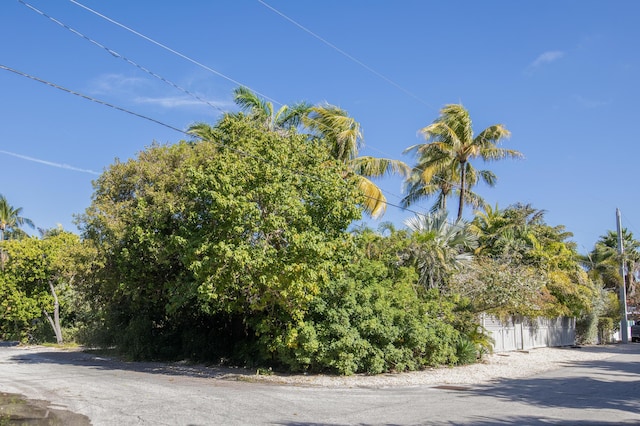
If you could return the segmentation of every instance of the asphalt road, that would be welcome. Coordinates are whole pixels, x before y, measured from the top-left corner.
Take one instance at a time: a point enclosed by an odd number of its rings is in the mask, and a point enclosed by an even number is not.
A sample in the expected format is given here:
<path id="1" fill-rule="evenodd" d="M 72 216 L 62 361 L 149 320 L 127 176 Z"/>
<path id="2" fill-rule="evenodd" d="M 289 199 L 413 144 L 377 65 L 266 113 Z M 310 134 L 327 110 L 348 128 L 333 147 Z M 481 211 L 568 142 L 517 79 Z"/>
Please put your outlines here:
<path id="1" fill-rule="evenodd" d="M 423 386 L 376 388 L 335 388 L 280 385 L 250 382 L 250 378 L 230 380 L 224 370 L 206 370 L 185 366 L 148 363 L 125 363 L 79 352 L 68 352 L 47 348 L 28 348 L 0 346 L 0 392 L 15 394 L 31 399 L 40 408 L 57 409 L 58 424 L 129 425 L 376 425 L 510 425 L 573 425 L 640 424 L 640 344 L 612 345 L 615 356 L 599 361 L 571 363 L 553 371 L 523 379 L 497 381 L 492 384 L 454 387 Z"/>

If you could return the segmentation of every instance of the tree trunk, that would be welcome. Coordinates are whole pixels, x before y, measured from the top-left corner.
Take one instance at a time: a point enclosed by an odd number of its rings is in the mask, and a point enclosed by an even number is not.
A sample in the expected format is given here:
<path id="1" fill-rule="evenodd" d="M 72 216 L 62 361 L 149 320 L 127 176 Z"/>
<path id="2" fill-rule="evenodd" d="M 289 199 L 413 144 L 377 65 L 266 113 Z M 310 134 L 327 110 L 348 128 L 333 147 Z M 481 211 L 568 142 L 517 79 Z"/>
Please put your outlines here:
<path id="1" fill-rule="evenodd" d="M 54 315 L 53 320 L 47 311 L 43 309 L 43 312 L 47 318 L 55 334 L 56 338 L 57 344 L 63 344 L 63 339 L 61 329 L 59 314 L 59 301 L 52 282 L 49 281 L 50 290 L 52 295 L 54 299 L 54 309 L 53 313 Z"/>
<path id="2" fill-rule="evenodd" d="M 457 220 L 461 220 L 462 216 L 465 197 L 466 177 L 466 161 L 464 162 L 460 162 L 461 173 L 460 186 L 460 195 L 458 211 Z"/>

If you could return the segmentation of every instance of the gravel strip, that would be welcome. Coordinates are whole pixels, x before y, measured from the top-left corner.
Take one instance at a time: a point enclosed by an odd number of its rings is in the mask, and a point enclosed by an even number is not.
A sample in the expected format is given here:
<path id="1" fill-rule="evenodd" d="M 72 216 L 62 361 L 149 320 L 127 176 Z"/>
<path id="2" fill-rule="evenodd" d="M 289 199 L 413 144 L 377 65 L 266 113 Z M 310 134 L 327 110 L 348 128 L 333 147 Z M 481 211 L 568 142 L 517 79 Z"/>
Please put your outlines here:
<path id="1" fill-rule="evenodd" d="M 419 385 L 440 385 L 481 384 L 500 379 L 511 379 L 525 377 L 558 368 L 567 363 L 601 360 L 608 358 L 616 354 L 613 346 L 590 346 L 588 347 L 558 348 L 541 348 L 525 351 L 507 352 L 485 356 L 482 362 L 476 364 L 454 367 L 431 368 L 422 371 L 376 375 L 372 376 L 364 375 L 342 376 L 316 375 L 283 375 L 277 374 L 269 375 L 243 376 L 241 380 L 246 380 L 294 385 L 331 387 L 368 387 L 378 388 Z"/>

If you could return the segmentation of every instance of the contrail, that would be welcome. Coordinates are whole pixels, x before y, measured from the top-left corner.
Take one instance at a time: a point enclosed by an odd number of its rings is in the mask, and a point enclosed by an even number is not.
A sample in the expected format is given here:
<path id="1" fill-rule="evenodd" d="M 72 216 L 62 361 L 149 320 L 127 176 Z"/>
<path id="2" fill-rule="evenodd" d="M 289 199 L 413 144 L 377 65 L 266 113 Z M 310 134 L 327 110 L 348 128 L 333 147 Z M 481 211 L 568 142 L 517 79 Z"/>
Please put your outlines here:
<path id="1" fill-rule="evenodd" d="M 100 175 L 100 173 L 92 170 L 79 168 L 66 164 L 56 163 L 27 156 L 7 151 L 0 150 L 0 154 L 4 154 L 19 158 L 25 160 L 42 164 L 54 167 L 85 173 L 96 175 Z"/>

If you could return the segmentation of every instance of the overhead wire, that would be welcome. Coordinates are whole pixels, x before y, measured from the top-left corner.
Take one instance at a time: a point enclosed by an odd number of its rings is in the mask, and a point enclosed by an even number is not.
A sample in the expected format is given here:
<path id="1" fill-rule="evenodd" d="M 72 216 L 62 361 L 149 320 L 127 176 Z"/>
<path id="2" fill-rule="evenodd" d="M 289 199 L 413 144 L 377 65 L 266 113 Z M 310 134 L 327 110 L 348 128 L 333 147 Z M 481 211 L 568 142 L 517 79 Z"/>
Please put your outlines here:
<path id="1" fill-rule="evenodd" d="M 22 0 L 17 0 L 22 4 L 35 12 L 77 35 L 89 42 L 103 49 L 114 57 L 119 58 L 148 74 L 166 83 L 193 98 L 223 113 L 227 112 L 226 111 L 184 88 L 173 82 L 148 69 L 91 38 L 53 17 L 47 14 L 41 10 Z"/>
<path id="2" fill-rule="evenodd" d="M 54 83 L 34 76 L 2 64 L 0 64 L 0 68 L 18 75 L 46 85 L 95 103 L 112 108 L 131 115 L 135 117 L 147 120 L 188 136 L 193 137 L 191 133 L 147 116 L 140 114 L 119 106 L 98 99 L 67 88 Z M 207 141 L 215 144 L 220 147 L 242 156 L 264 162 L 267 164 L 274 165 L 272 162 L 263 158 L 214 141 Z M 385 202 L 387 205 L 411 212 L 417 215 L 422 215 L 420 213 L 389 202 Z M 296 170 L 288 169 L 290 171 L 309 178 L 319 179 L 318 177 Z M 375 201 L 383 201 L 377 198 L 363 194 L 365 198 L 368 198 Z M 276 167 L 283 167 L 283 165 L 275 164 Z"/>
<path id="3" fill-rule="evenodd" d="M 159 42 L 133 29 L 90 8 L 75 0 L 68 0 L 72 3 L 107 21 L 128 31 L 167 51 L 180 57 L 202 68 L 239 86 L 243 86 L 248 87 L 248 86 L 214 69 L 206 65 Z M 260 96 L 273 102 L 277 102 L 269 97 L 261 93 L 254 90 L 254 92 Z"/>
<path id="4" fill-rule="evenodd" d="M 215 108 L 224 113 L 225 111 L 154 72 L 123 56 L 111 49 L 74 29 L 22 0 L 17 0 L 21 3 L 35 12 L 47 18 L 66 29 L 72 32 L 93 44 L 103 49 L 113 56 L 122 59 L 145 72 L 204 103 Z M 258 95 L 275 103 L 283 106 L 283 104 L 199 62 L 119 22 L 86 6 L 75 0 L 68 0 L 72 3 L 107 21 L 124 29 L 178 56 L 236 84 L 245 86 Z M 411 93 L 407 91 L 396 83 L 382 75 L 350 55 L 336 47 L 330 44 L 330 46 L 358 63 L 367 69 L 400 89 L 412 97 L 417 97 Z M 262 1 L 258 0 L 261 3 L 311 34 L 322 41 L 328 43 L 320 37 Z M 93 100 L 121 110 L 130 114 L 136 115 L 181 132 L 181 130 L 162 123 L 158 121 L 101 101 Z M 416 213 L 409 208 L 391 203 L 386 200 L 377 200 L 386 204 L 386 205 L 395 207 L 405 211 Z M 391 195 L 398 199 L 402 199 L 403 197 L 385 190 L 380 189 L 386 194 Z M 91 100 L 94 98 L 84 95 L 79 95 Z M 369 146 L 372 150 L 377 148 Z M 455 183 L 449 182 L 455 187 Z"/>
<path id="5" fill-rule="evenodd" d="M 630 225 L 625 228 L 627 228 L 631 230 L 631 232 L 633 232 L 637 230 L 625 214 L 621 211 L 621 215 L 624 220 Z M 638 235 L 637 231 L 636 234 L 637 235 Z"/>
<path id="6" fill-rule="evenodd" d="M 224 113 L 226 112 L 216 105 L 212 104 L 178 85 L 143 66 L 111 49 L 64 23 L 58 19 L 54 18 L 43 11 L 22 0 L 17 0 L 21 3 L 35 12 L 77 35 L 89 42 L 101 48 L 114 57 L 119 58 L 158 79 L 166 83 L 188 95 Z M 74 3 L 96 14 L 101 17 L 134 33 L 155 44 L 167 48 L 164 45 L 132 29 L 121 24 L 105 15 L 86 7 L 78 2 L 72 1 Z M 381 191 L 398 199 L 402 199 L 402 197 L 381 188 Z M 179 55 L 180 57 L 187 58 L 186 55 L 181 54 L 172 49 L 166 48 L 170 51 Z M 279 105 L 284 105 L 272 98 L 266 97 L 266 99 L 270 100 Z M 245 85 L 257 95 L 266 96 L 251 88 Z M 370 149 L 378 150 L 375 147 L 369 146 Z M 220 74 L 214 71 L 216 75 L 220 75 Z"/>
<path id="7" fill-rule="evenodd" d="M 364 68 L 368 71 L 400 90 L 429 108 L 433 108 L 433 106 L 423 100 L 412 92 L 406 89 L 402 86 L 374 69 L 361 61 L 320 36 L 277 9 L 262 0 L 256 0 L 261 4 L 297 27 L 304 31 L 347 58 Z"/>
<path id="8" fill-rule="evenodd" d="M 256 94 L 276 104 L 281 106 L 285 104 L 258 91 L 246 84 L 237 81 L 215 70 L 188 56 L 157 41 L 152 38 L 137 31 L 75 0 L 69 0 L 70 2 L 107 21 L 122 28 L 143 39 L 201 67 L 240 86 L 246 87 Z M 333 45 L 329 44 L 335 49 L 348 57 L 381 78 L 387 81 L 410 96 L 415 98 L 427 106 L 433 108 L 429 104 L 422 100 L 414 94 L 370 67 Z M 329 43 L 328 42 L 309 30 L 294 21 L 291 21 L 325 43 Z M 280 14 L 287 19 L 291 20 L 280 12 L 263 2 L 262 3 L 267 7 Z M 368 148 L 378 150 L 374 146 L 368 145 Z M 17 0 L 23 3 L 23 0 Z"/>
<path id="9" fill-rule="evenodd" d="M 152 122 L 184 134 L 184 131 L 180 129 L 157 120 L 143 115 L 112 104 L 92 97 L 72 90 L 34 76 L 17 70 L 13 68 L 0 64 L 0 68 L 5 70 L 30 79 L 74 95 L 85 99 L 126 113 Z"/>
<path id="10" fill-rule="evenodd" d="M 257 0 L 257 2 L 261 4 L 305 32 L 349 59 L 403 92 L 429 108 L 433 108 L 433 106 L 423 100 L 412 92 L 406 89 L 397 83 L 343 50 L 309 29 L 274 7 L 268 4 L 263 0 Z M 434 176 L 432 178 L 448 184 L 455 188 L 460 188 L 460 184 L 446 180 L 438 176 Z M 368 147 L 387 155 L 389 155 L 378 149 L 374 147 Z M 420 171 L 422 167 L 416 166 L 412 168 Z M 400 196 L 395 197 L 402 198 Z"/>

